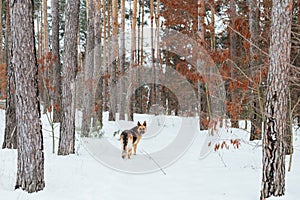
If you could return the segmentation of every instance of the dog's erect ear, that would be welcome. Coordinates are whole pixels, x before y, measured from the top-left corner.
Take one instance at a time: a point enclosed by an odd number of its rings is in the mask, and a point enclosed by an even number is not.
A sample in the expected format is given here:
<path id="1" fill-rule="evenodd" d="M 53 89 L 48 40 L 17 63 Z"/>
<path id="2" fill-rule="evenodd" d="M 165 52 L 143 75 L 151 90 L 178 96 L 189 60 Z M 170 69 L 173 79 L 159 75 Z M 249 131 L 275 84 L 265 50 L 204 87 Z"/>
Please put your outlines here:
<path id="1" fill-rule="evenodd" d="M 143 126 L 146 126 L 146 121 L 144 121 Z"/>
<path id="2" fill-rule="evenodd" d="M 140 122 L 138 120 L 137 126 L 141 126 Z"/>

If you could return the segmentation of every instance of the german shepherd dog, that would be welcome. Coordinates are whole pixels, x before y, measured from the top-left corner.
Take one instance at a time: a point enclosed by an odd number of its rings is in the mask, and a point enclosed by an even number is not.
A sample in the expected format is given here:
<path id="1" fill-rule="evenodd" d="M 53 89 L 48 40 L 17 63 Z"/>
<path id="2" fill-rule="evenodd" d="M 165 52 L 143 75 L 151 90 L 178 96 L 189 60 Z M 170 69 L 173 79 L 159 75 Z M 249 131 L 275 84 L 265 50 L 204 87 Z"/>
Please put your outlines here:
<path id="1" fill-rule="evenodd" d="M 143 134 L 146 132 L 146 122 L 145 120 L 143 124 L 142 125 L 139 121 L 137 124 L 138 125 L 129 130 L 125 130 L 121 133 L 120 138 L 120 139 L 122 146 L 122 158 L 125 159 L 126 157 L 127 156 L 129 160 L 132 154 L 132 146 L 134 150 L 134 155 L 136 155 L 136 152 L 137 146 L 141 139 Z"/>

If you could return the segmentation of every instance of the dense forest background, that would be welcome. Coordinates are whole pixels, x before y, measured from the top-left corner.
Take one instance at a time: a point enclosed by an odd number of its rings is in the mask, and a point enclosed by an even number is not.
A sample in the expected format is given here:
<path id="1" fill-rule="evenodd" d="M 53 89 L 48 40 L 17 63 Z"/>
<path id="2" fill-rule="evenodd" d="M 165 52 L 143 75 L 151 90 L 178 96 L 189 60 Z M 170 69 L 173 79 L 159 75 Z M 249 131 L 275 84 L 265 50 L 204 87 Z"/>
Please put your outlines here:
<path id="1" fill-rule="evenodd" d="M 264 170 L 266 174 L 263 181 L 262 197 L 266 198 L 272 195 L 283 195 L 284 189 L 274 189 L 285 185 L 272 180 L 284 179 L 283 156 L 293 154 L 293 125 L 300 126 L 300 70 L 300 0 L 207 0 L 149 0 L 77 0 L 73 1 L 43 0 L 44 1 L 0 1 L 1 18 L 0 23 L 0 91 L 1 107 L 6 108 L 6 122 L 4 148 L 28 148 L 22 142 L 31 142 L 28 132 L 38 131 L 41 138 L 41 131 L 36 128 L 40 123 L 34 120 L 32 129 L 19 125 L 28 123 L 26 116 L 30 119 L 39 117 L 41 104 L 42 112 L 49 115 L 49 120 L 52 124 L 61 123 L 58 155 L 66 155 L 74 153 L 75 111 L 82 111 L 82 121 L 78 133 L 83 137 L 100 136 L 103 125 L 103 112 L 109 112 L 109 121 L 134 120 L 134 114 L 175 115 L 183 117 L 199 116 L 199 130 L 213 129 L 225 119 L 230 119 L 230 123 L 223 125 L 239 128 L 238 121 L 245 120 L 246 124 L 245 129 L 251 125 L 250 141 L 263 139 L 264 147 Z M 30 191 L 39 190 L 44 187 L 42 183 L 28 187 L 19 168 L 17 186 Z M 37 137 L 34 143 L 39 150 L 42 139 Z M 22 7 L 29 10 L 20 18 Z M 25 159 L 26 155 L 20 154 L 20 159 Z M 270 169 L 279 173 L 271 173 L 266 169 Z M 277 167 L 272 167 L 274 162 L 279 163 Z M 35 115 L 29 114 L 32 110 L 36 111 Z M 36 157 L 42 158 L 41 151 Z M 32 56 L 32 59 L 23 59 Z M 39 171 L 38 176 L 43 177 Z"/>

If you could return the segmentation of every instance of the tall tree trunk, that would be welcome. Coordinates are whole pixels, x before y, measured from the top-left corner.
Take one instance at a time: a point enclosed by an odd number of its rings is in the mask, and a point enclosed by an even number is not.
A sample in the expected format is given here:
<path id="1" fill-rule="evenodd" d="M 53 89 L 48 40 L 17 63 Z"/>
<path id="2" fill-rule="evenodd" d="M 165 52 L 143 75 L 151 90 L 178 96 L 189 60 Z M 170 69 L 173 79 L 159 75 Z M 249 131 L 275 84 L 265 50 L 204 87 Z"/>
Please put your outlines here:
<path id="1" fill-rule="evenodd" d="M 205 111 L 205 109 L 207 106 L 205 105 L 206 101 L 206 92 L 202 92 L 202 83 L 198 80 L 197 84 L 198 102 L 198 106 L 199 124 L 200 130 L 204 130 L 208 128 L 207 120 L 207 115 Z M 198 0 L 198 34 L 200 45 L 204 45 L 205 43 L 205 26 L 204 22 L 205 12 L 205 4 L 204 0 Z M 200 65 L 199 60 L 197 60 L 198 65 Z"/>
<path id="2" fill-rule="evenodd" d="M 141 44 L 140 40 L 141 34 L 141 2 L 142 1 L 138 0 L 138 4 L 137 9 L 138 13 L 137 14 L 137 21 L 136 19 L 137 27 L 137 32 L 136 43 L 137 45 L 135 53 L 135 58 L 136 74 L 134 75 L 135 83 L 138 87 L 140 84 L 140 50 Z M 136 89 L 132 97 L 134 100 L 134 108 L 135 106 L 134 112 L 137 113 L 141 113 L 140 106 L 141 101 L 140 100 L 139 96 L 141 90 L 140 89 Z"/>
<path id="3" fill-rule="evenodd" d="M 95 75 L 94 96 L 95 100 L 94 104 L 95 108 L 94 119 L 93 127 L 97 127 L 101 129 L 103 125 L 103 119 L 102 121 L 103 115 L 103 78 L 104 68 L 102 64 L 102 57 L 101 53 L 102 51 L 101 40 L 102 34 L 101 36 L 102 31 L 101 16 L 101 6 L 102 8 L 101 0 L 96 0 L 95 5 L 95 38 L 94 59 L 94 77 Z"/>
<path id="4" fill-rule="evenodd" d="M 157 0 L 156 3 L 155 23 L 156 27 L 156 64 L 155 62 L 156 71 L 155 78 L 156 76 L 155 82 L 155 86 L 156 94 L 155 93 L 156 99 L 156 104 L 158 104 L 162 106 L 161 103 L 161 91 L 162 87 L 158 85 L 157 81 L 156 80 L 160 76 L 162 75 L 162 63 L 160 45 L 160 0 Z"/>
<path id="5" fill-rule="evenodd" d="M 230 30 L 230 48 L 231 66 L 231 81 L 235 82 L 237 77 L 234 69 L 235 68 L 234 66 L 236 62 L 237 57 L 238 45 L 238 37 L 236 33 L 232 30 Z M 236 9 L 236 5 L 235 0 L 230 0 L 230 20 L 231 28 L 235 28 L 234 25 L 237 16 Z M 231 122 L 231 127 L 236 128 L 238 128 L 238 116 L 231 116 L 233 115 L 230 116 Z M 238 95 L 233 93 L 236 91 L 232 91 L 229 95 L 228 101 L 229 100 L 232 104 L 234 101 L 234 100 L 237 96 Z"/>
<path id="6" fill-rule="evenodd" d="M 51 92 L 49 83 L 51 82 L 51 76 L 50 78 L 51 70 L 49 66 L 49 63 L 47 63 L 47 59 L 46 58 L 49 51 L 48 32 L 48 23 L 47 4 L 47 0 L 43 0 L 42 4 L 43 22 L 43 40 L 42 45 L 43 45 L 42 49 L 43 49 L 41 57 L 43 60 L 42 68 L 43 72 L 42 77 L 43 84 L 42 91 L 43 97 L 42 99 L 44 104 L 44 108 L 43 113 L 46 113 L 48 108 L 50 107 L 51 96 L 52 90 Z"/>
<path id="7" fill-rule="evenodd" d="M 93 86 L 94 58 L 94 50 L 95 40 L 94 33 L 95 35 L 94 24 L 95 26 L 94 20 L 94 16 L 95 6 L 94 1 L 96 0 L 90 0 L 87 4 L 88 8 L 87 23 L 87 37 L 86 58 L 86 63 L 84 69 L 84 82 L 85 88 L 84 86 L 83 109 L 82 124 L 81 131 L 81 135 L 87 137 L 88 137 L 90 133 L 92 113 L 93 111 L 92 105 L 93 93 Z"/>
<path id="8" fill-rule="evenodd" d="M 108 46 L 109 40 L 108 27 L 111 26 L 107 24 L 109 24 L 109 20 L 110 15 L 107 14 L 107 9 L 105 9 L 109 6 L 106 1 L 107 0 L 102 0 L 103 10 L 102 8 L 103 18 L 103 60 L 103 74 L 104 72 L 103 79 L 103 111 L 108 111 L 108 101 L 109 97 L 108 86 L 108 69 L 107 64 L 109 61 L 109 55 L 108 50 L 109 50 Z M 109 8 L 108 11 L 109 13 Z"/>
<path id="9" fill-rule="evenodd" d="M 61 121 L 60 117 L 61 113 L 61 75 L 60 77 L 61 71 L 60 61 L 59 44 L 59 0 L 52 0 L 51 4 L 52 6 L 52 50 L 53 70 L 53 86 L 54 90 L 53 95 L 53 108 L 54 106 L 53 113 L 53 121 L 55 122 L 59 122 Z"/>
<path id="10" fill-rule="evenodd" d="M 157 72 L 155 58 L 155 52 L 154 35 L 155 37 L 154 30 L 154 0 L 150 0 L 150 17 L 151 39 L 151 61 L 152 79 L 152 83 L 150 86 L 150 97 L 147 110 L 149 112 L 152 105 L 156 104 L 157 103 L 156 100 L 156 76 Z"/>
<path id="11" fill-rule="evenodd" d="M 144 33 L 145 15 L 145 0 L 141 0 L 141 10 L 142 14 L 141 25 L 142 25 L 141 30 L 141 34 L 140 41 L 141 39 L 140 58 L 140 62 L 139 66 L 143 67 L 144 65 Z M 144 93 L 142 90 L 140 93 L 139 91 L 139 95 L 140 109 L 139 107 L 140 113 L 146 113 L 145 107 L 142 105 L 144 104 L 143 99 Z M 138 83 L 140 87 L 141 85 L 141 78 L 140 71 L 138 71 Z"/>
<path id="12" fill-rule="evenodd" d="M 60 129 L 60 133 L 58 155 L 64 155 L 73 154 L 75 150 L 75 87 L 75 81 L 78 68 L 77 67 L 77 38 L 79 22 L 79 0 L 67 1 L 65 9 L 65 27 L 64 50 L 63 62 L 64 66 L 62 72 L 62 116 Z"/>
<path id="13" fill-rule="evenodd" d="M 259 58 L 260 54 L 259 49 L 253 45 L 258 45 L 259 31 L 259 8 L 258 10 L 259 2 L 256 0 L 248 0 L 249 8 L 250 12 L 249 13 L 249 22 L 250 36 L 250 40 L 252 44 L 250 44 L 250 72 L 254 78 L 255 74 L 255 70 L 261 62 Z M 251 91 L 249 91 L 250 101 L 250 109 L 249 107 L 250 113 L 249 111 L 251 122 L 251 127 L 250 140 L 259 140 L 261 139 L 262 129 L 262 113 L 260 107 L 259 101 L 261 97 L 260 90 L 260 83 L 255 84 L 251 84 L 251 88 L 253 88 Z M 255 85 L 257 85 L 257 88 L 254 88 Z"/>
<path id="14" fill-rule="evenodd" d="M 261 200 L 272 196 L 282 196 L 285 192 L 285 150 L 286 146 L 284 143 L 284 138 L 286 134 L 288 102 L 288 79 L 290 58 L 291 38 L 291 18 L 292 0 L 274 0 L 272 5 L 271 24 L 270 48 L 269 52 L 270 56 L 270 62 L 268 75 L 267 88 L 265 111 L 266 116 L 264 121 L 265 127 L 263 135 L 263 170 L 262 181 Z"/>
<path id="15" fill-rule="evenodd" d="M 34 18 L 33 14 L 34 8 L 33 1 L 27 0 L 22 1 L 11 1 L 11 22 L 12 44 L 12 64 L 14 69 L 15 81 L 16 106 L 18 151 L 16 189 L 20 188 L 28 192 L 36 192 L 41 190 L 45 187 L 44 176 L 44 160 L 42 130 L 40 110 L 40 103 L 38 97 L 38 68 L 36 54 L 34 34 Z"/>
<path id="16" fill-rule="evenodd" d="M 136 63 L 135 52 L 136 54 L 136 31 L 137 5 L 137 0 L 134 0 L 133 5 L 132 19 L 131 34 L 131 53 L 130 60 L 129 75 L 130 83 L 131 85 L 135 84 L 134 82 L 134 78 L 135 74 L 133 74 L 133 68 L 135 67 Z M 135 100 L 134 92 L 132 89 L 136 87 L 130 87 L 131 92 L 130 90 L 129 92 L 131 96 L 132 95 L 129 100 L 128 119 L 129 121 L 133 121 L 134 114 Z"/>
<path id="17" fill-rule="evenodd" d="M 106 72 L 105 87 L 105 101 L 104 105 L 105 111 L 109 111 L 110 99 L 110 76 L 111 76 L 110 72 L 112 60 L 111 55 L 112 50 L 111 41 L 111 19 L 112 7 L 112 3 L 113 2 L 109 1 L 107 3 L 107 15 L 106 13 L 107 18 L 106 23 L 107 21 L 107 30 L 106 34 L 107 38 L 107 45 L 106 43 L 107 51 L 106 53 L 107 57 L 107 62 L 105 68 Z"/>
<path id="18" fill-rule="evenodd" d="M 112 36 L 111 40 L 112 44 L 112 48 L 111 62 L 109 63 L 110 67 L 110 98 L 109 117 L 109 121 L 114 121 L 116 120 L 117 104 L 117 90 L 116 86 L 117 82 L 117 77 L 118 57 L 118 8 L 118 0 L 112 0 L 112 28 L 113 28 L 112 32 Z"/>
<path id="19" fill-rule="evenodd" d="M 11 63 L 11 38 L 10 17 L 10 10 L 9 3 L 7 0 L 6 5 L 6 23 L 5 44 L 5 59 L 7 64 L 6 67 L 7 87 L 6 106 L 5 117 L 6 117 L 5 124 L 5 130 L 4 141 L 2 147 L 3 148 L 16 149 L 17 147 L 17 130 L 16 113 L 15 94 L 14 73 L 14 69 Z"/>
<path id="20" fill-rule="evenodd" d="M 121 69 L 120 74 L 121 80 L 123 76 L 125 76 L 126 69 L 125 64 L 126 51 L 125 50 L 125 8 L 125 0 L 121 0 L 121 24 L 120 47 L 120 67 Z M 120 97 L 119 120 L 125 120 L 125 116 L 126 96 L 125 90 L 126 91 L 125 85 L 122 81 L 120 84 Z"/>

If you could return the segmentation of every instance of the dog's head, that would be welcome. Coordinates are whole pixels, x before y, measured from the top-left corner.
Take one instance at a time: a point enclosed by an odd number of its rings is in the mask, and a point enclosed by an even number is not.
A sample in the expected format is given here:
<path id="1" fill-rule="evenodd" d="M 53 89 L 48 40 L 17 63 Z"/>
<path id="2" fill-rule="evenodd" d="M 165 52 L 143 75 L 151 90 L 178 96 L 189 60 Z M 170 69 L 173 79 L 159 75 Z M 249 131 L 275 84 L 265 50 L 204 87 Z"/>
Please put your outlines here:
<path id="1" fill-rule="evenodd" d="M 142 124 L 138 121 L 137 125 L 138 127 L 138 132 L 142 134 L 144 134 L 145 133 L 147 128 L 146 127 L 146 122 L 145 120 L 143 124 Z"/>

